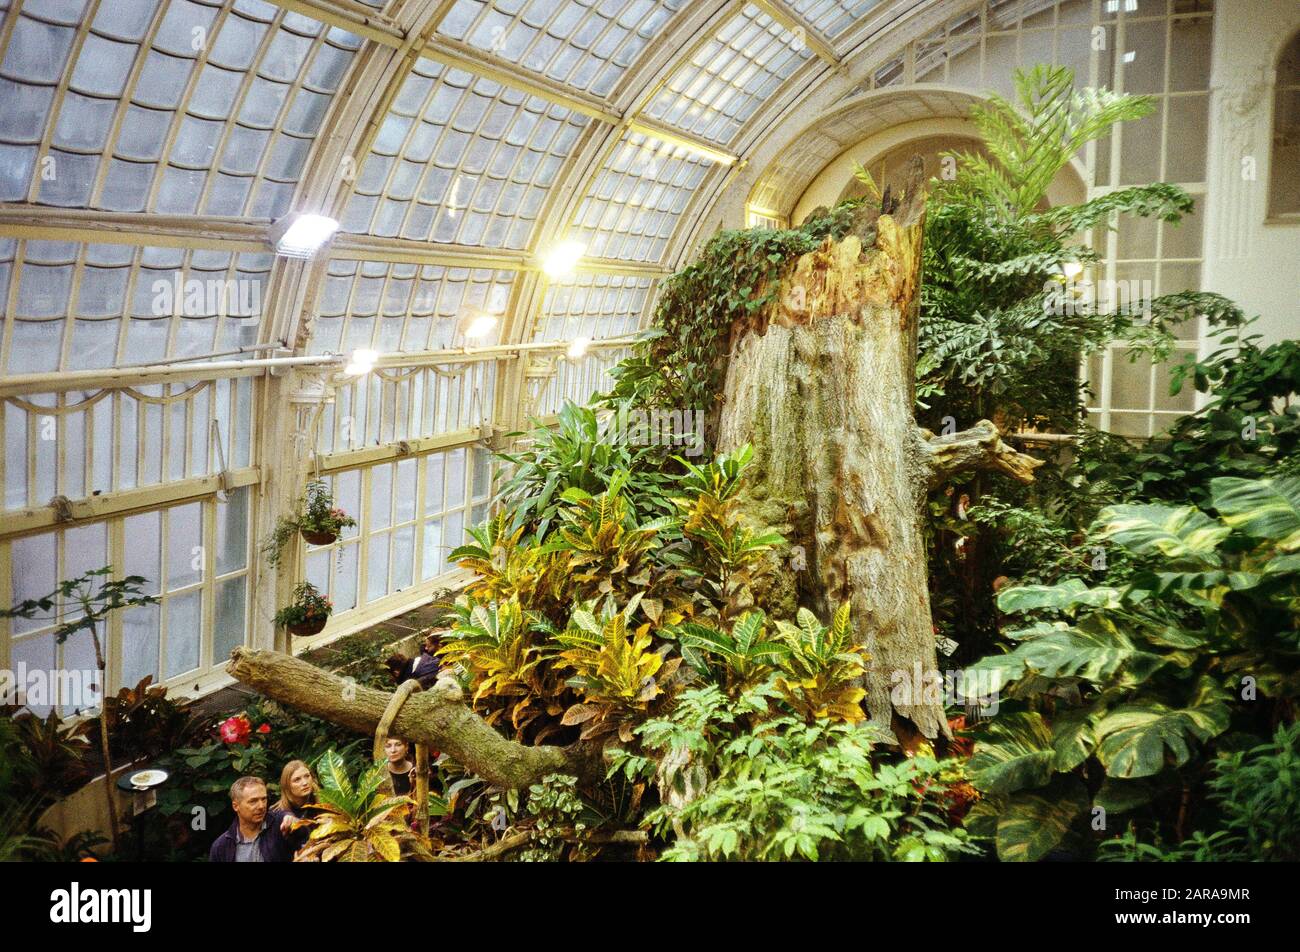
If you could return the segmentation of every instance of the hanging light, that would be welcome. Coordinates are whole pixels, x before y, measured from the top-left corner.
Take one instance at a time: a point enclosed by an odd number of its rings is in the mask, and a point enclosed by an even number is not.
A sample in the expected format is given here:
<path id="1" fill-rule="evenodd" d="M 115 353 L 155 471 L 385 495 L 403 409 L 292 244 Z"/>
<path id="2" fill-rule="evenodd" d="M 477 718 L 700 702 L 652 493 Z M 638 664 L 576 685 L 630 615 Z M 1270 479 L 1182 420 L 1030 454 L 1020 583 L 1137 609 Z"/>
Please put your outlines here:
<path id="1" fill-rule="evenodd" d="M 567 356 L 571 359 L 577 360 L 585 356 L 591 343 L 590 338 L 584 337 L 578 337 L 572 341 L 567 351 Z"/>
<path id="2" fill-rule="evenodd" d="M 311 257 L 330 240 L 339 227 L 339 222 L 323 215 L 294 213 L 275 223 L 270 232 L 270 240 L 277 254 L 281 256 L 306 259 Z"/>
<path id="3" fill-rule="evenodd" d="M 547 276 L 553 279 L 560 279 L 570 276 L 586 250 L 585 243 L 569 240 L 560 243 L 552 248 L 544 257 L 542 263 L 543 270 Z"/>

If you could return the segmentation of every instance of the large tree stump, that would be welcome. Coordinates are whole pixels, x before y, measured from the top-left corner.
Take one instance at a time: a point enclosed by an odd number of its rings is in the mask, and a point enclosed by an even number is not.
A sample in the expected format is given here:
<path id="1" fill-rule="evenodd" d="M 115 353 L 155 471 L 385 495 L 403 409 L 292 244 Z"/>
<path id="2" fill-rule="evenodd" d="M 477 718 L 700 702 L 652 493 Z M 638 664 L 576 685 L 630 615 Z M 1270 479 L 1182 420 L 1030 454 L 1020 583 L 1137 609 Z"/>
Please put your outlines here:
<path id="1" fill-rule="evenodd" d="M 759 315 L 733 328 L 719 425 L 718 450 L 729 451 L 748 443 L 755 449 L 747 487 L 747 508 L 757 520 L 782 532 L 792 546 L 777 558 L 775 585 L 757 597 L 772 610 L 787 614 L 799 603 L 827 618 L 846 600 L 871 659 L 865 685 L 871 719 L 884 727 L 895 726 L 894 713 L 907 717 L 927 738 L 949 732 L 941 702 L 917 680 L 933 685 L 937 667 L 929 598 L 922 508 L 928 488 L 953 470 L 993 465 L 1017 477 L 1030 479 L 1036 461 L 1007 448 L 986 420 L 970 431 L 934 439 L 916 427 L 913 416 L 916 327 L 924 200 L 919 173 L 914 175 L 897 203 L 860 209 L 849 234 L 799 258 L 784 277 L 780 296 Z"/>

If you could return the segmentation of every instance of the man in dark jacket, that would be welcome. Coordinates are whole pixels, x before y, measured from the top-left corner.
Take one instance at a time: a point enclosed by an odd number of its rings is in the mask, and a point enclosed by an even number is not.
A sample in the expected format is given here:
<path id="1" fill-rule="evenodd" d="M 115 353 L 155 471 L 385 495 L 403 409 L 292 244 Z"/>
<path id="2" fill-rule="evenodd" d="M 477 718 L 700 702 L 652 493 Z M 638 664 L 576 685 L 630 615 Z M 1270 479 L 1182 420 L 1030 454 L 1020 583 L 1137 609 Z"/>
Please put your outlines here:
<path id="1" fill-rule="evenodd" d="M 287 813 L 269 807 L 266 783 L 258 777 L 242 777 L 233 784 L 230 791 L 232 804 L 236 817 L 230 828 L 213 843 L 209 856 L 210 862 L 291 862 L 293 857 L 293 851 L 285 835 L 285 830 L 293 820 Z"/>

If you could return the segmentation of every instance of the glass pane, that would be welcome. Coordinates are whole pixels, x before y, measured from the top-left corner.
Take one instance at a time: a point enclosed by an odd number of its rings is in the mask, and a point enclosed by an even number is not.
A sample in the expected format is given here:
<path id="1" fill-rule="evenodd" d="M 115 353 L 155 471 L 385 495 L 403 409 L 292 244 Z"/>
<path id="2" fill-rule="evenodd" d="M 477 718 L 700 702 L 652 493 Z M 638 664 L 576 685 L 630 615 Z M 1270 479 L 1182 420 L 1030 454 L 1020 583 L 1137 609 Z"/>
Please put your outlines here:
<path id="1" fill-rule="evenodd" d="M 122 616 L 122 671 L 120 682 L 122 686 L 132 687 L 146 676 L 152 676 L 157 680 L 158 670 L 160 605 L 148 605 L 127 609 Z"/>
<path id="2" fill-rule="evenodd" d="M 46 533 L 38 535 L 23 537 L 11 542 L 11 579 L 13 600 L 15 604 L 31 599 L 41 598 L 53 592 L 58 580 L 56 576 L 56 533 Z M 32 631 L 50 625 L 49 613 L 37 610 L 37 618 L 30 619 L 14 618 L 11 623 L 14 634 Z"/>
<path id="3" fill-rule="evenodd" d="M 202 542 L 202 504 L 197 502 L 167 509 L 167 552 L 168 556 L 167 587 L 172 590 L 199 582 L 203 575 L 204 556 Z"/>
<path id="4" fill-rule="evenodd" d="M 430 579 L 442 573 L 442 519 L 433 519 L 426 523 L 423 530 L 422 563 L 421 576 L 423 581 Z"/>
<path id="5" fill-rule="evenodd" d="M 198 667 L 202 632 L 202 620 L 201 591 L 197 590 L 180 596 L 173 596 L 167 600 L 167 639 L 166 678 L 170 679 Z"/>
<path id="6" fill-rule="evenodd" d="M 241 575 L 218 583 L 216 589 L 216 612 L 212 664 L 220 664 L 228 660 L 233 648 L 245 643 L 245 612 L 247 577 Z"/>
<path id="7" fill-rule="evenodd" d="M 389 533 L 383 533 L 370 539 L 368 553 L 368 577 L 366 595 L 368 601 L 372 601 L 388 593 L 389 542 L 390 538 Z"/>
<path id="8" fill-rule="evenodd" d="M 248 539 L 248 510 L 250 495 L 249 489 L 244 487 L 229 492 L 225 503 L 218 500 L 216 505 L 217 527 L 216 572 L 222 574 L 244 568 L 247 563 Z"/>
<path id="9" fill-rule="evenodd" d="M 44 717 L 55 703 L 54 693 L 51 689 L 51 676 L 56 674 L 56 644 L 52 633 L 15 640 L 12 645 L 10 662 L 15 672 L 15 681 L 19 672 L 26 672 L 26 680 L 18 685 L 23 691 L 27 707 L 39 716 Z"/>
<path id="10" fill-rule="evenodd" d="M 161 512 L 153 511 L 127 517 L 124 521 L 124 536 L 129 542 L 125 547 L 125 574 L 144 576 L 148 582 L 141 587 L 147 594 L 157 594 L 159 590 L 161 545 Z"/>
<path id="11" fill-rule="evenodd" d="M 336 613 L 354 608 L 357 603 L 358 575 L 359 570 L 358 559 L 359 543 L 342 547 L 338 551 L 338 566 L 335 577 L 335 585 L 334 608 Z"/>
<path id="12" fill-rule="evenodd" d="M 394 531 L 393 547 L 392 588 L 395 590 L 407 587 L 412 583 L 413 577 L 415 526 L 411 525 Z"/>
<path id="13" fill-rule="evenodd" d="M 408 522 L 415 518 L 416 502 L 416 489 L 417 459 L 399 461 L 396 465 L 396 486 L 394 492 L 395 522 Z"/>
<path id="14" fill-rule="evenodd" d="M 440 453 L 427 456 L 425 482 L 425 514 L 440 513 L 444 507 L 444 474 L 445 454 Z"/>
<path id="15" fill-rule="evenodd" d="M 451 507 L 463 506 L 466 501 L 466 450 L 462 448 L 451 451 L 447 455 L 447 489 L 446 506 Z"/>
<path id="16" fill-rule="evenodd" d="M 393 466 L 389 464 L 374 467 L 371 471 L 371 485 L 369 517 L 370 521 L 369 529 L 381 529 L 391 525 Z"/>

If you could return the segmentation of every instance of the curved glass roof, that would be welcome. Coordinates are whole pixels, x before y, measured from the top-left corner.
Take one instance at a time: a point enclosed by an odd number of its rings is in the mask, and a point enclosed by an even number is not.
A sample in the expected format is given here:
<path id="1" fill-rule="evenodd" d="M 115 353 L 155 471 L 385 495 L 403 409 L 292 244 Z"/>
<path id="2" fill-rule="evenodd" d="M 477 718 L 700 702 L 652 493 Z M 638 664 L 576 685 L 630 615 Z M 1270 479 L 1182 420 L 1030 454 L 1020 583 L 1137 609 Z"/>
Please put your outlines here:
<path id="1" fill-rule="evenodd" d="M 279 346 L 301 353 L 413 353 L 465 346 L 467 322 L 486 314 L 491 331 L 475 333 L 474 344 L 622 339 L 646 322 L 658 279 L 679 265 L 702 214 L 734 180 L 766 133 L 799 100 L 861 56 L 880 58 L 875 44 L 892 29 L 959 3 L 906 0 L 220 0 L 0 0 L 0 305 L 6 320 L 0 363 L 9 375 L 127 367 Z M 328 252 L 300 269 L 273 254 L 267 239 L 272 222 L 301 211 L 335 216 L 341 231 Z M 538 281 L 546 250 L 563 241 L 580 242 L 585 251 L 574 275 Z M 230 289 L 184 307 L 159 304 L 169 282 L 178 300 L 193 281 Z"/>

